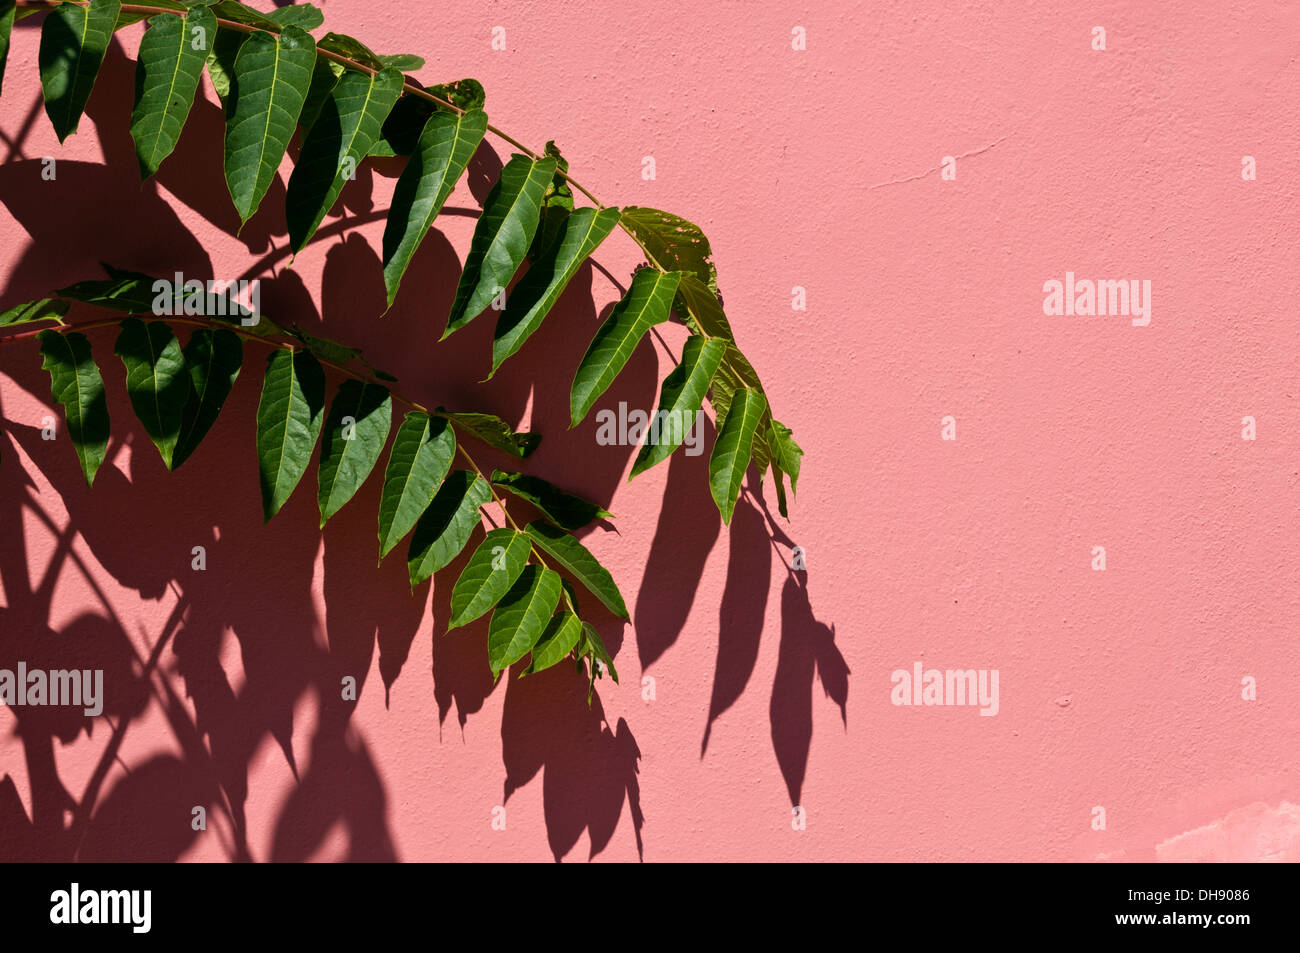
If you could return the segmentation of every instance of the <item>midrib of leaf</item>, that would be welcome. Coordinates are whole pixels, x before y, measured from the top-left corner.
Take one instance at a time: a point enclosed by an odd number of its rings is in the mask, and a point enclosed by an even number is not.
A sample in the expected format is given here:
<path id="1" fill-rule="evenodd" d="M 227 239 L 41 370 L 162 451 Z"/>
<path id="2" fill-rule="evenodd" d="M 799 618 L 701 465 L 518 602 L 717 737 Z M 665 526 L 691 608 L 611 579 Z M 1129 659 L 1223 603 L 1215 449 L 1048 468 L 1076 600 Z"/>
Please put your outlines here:
<path id="1" fill-rule="evenodd" d="M 289 425 L 293 404 L 293 386 L 296 374 L 294 363 L 295 354 L 291 351 L 289 363 L 289 386 L 283 430 L 284 438 L 280 441 L 275 483 L 273 485 L 273 493 L 279 489 L 285 455 L 285 446 L 287 442 Z"/>
<path id="2" fill-rule="evenodd" d="M 81 435 L 84 439 L 84 402 L 82 391 L 80 375 L 75 353 L 65 335 L 59 334 L 60 339 L 64 344 L 68 352 L 68 356 L 77 392 L 77 409 L 78 429 L 82 431 Z M 83 472 L 85 467 L 84 440 L 78 441 L 82 446 L 77 447 L 77 454 L 83 465 Z"/>
<path id="3" fill-rule="evenodd" d="M 258 160 L 254 177 L 254 189 L 261 174 L 269 130 L 276 97 L 276 84 L 278 80 L 278 69 L 281 53 L 280 42 L 278 38 L 274 45 L 275 51 L 273 63 L 273 70 L 271 83 L 268 90 L 268 105 L 266 111 L 266 120 L 263 133 L 260 137 Z"/>
<path id="4" fill-rule="evenodd" d="M 371 81 L 367 87 L 365 98 L 360 110 L 357 121 L 342 153 L 345 156 L 350 153 L 357 136 L 366 117 L 366 113 L 376 85 L 375 78 L 378 74 L 374 72 L 371 76 Z M 338 174 L 337 161 L 336 161 L 335 178 Z"/>
<path id="5" fill-rule="evenodd" d="M 206 395 L 212 376 L 216 352 L 215 338 L 207 364 L 207 373 L 204 378 L 203 391 L 197 393 L 198 400 L 195 417 L 190 427 L 184 429 L 177 440 L 177 447 L 183 447 L 193 430 L 199 419 L 197 410 L 202 408 L 206 399 Z M 184 369 L 188 376 L 188 367 Z"/>
<path id="6" fill-rule="evenodd" d="M 326 502 L 332 502 L 335 489 L 350 445 L 359 441 L 353 440 L 344 440 L 344 446 L 340 454 L 337 466 L 335 468 Z M 364 405 L 364 400 L 367 388 L 372 385 L 366 381 L 362 381 L 362 387 L 358 396 L 355 413 L 359 414 L 361 409 Z M 358 424 L 360 423 L 359 417 L 354 417 Z"/>
<path id="7" fill-rule="evenodd" d="M 170 104 L 172 95 L 175 90 L 175 84 L 180 68 L 186 36 L 186 31 L 183 23 L 179 36 L 180 41 L 177 50 L 177 55 L 169 83 L 168 93 L 163 105 L 163 110 L 158 122 L 154 141 L 150 154 L 155 154 L 160 140 L 167 108 Z"/>
<path id="8" fill-rule="evenodd" d="M 89 5 L 86 5 L 80 37 L 71 75 L 71 84 L 75 88 L 79 74 L 79 70 L 90 20 L 90 12 Z M 67 104 L 65 110 L 65 124 L 71 121 L 72 103 L 76 100 L 72 95 L 65 98 Z"/>
<path id="9" fill-rule="evenodd" d="M 154 351 L 152 336 L 149 332 L 149 325 L 142 323 L 145 338 L 148 344 L 150 359 L 150 375 L 152 382 L 152 395 L 155 406 L 155 416 L 161 429 L 162 420 L 160 404 L 158 400 L 158 392 L 159 388 L 157 370 L 158 355 Z M 170 460 L 168 460 L 168 468 L 170 468 Z M 160 433 L 160 437 L 165 436 Z"/>

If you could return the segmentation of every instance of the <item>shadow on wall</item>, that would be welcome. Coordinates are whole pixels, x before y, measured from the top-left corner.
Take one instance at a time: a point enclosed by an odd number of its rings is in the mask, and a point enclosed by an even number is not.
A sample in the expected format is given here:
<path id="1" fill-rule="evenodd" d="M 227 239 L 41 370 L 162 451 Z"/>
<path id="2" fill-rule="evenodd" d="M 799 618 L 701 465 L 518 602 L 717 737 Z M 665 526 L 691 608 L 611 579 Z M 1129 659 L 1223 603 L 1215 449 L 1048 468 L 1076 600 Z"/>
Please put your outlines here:
<path id="1" fill-rule="evenodd" d="M 0 554 L 0 668 L 101 669 L 114 689 L 99 720 L 68 708 L 13 708 L 31 785 L 29 818 L 11 776 L 0 777 L 0 860 L 175 860 L 192 846 L 191 808 L 205 806 L 231 860 L 253 860 L 245 817 L 251 759 L 270 735 L 299 782 L 276 821 L 269 860 L 312 858 L 336 826 L 347 831 L 347 860 L 398 860 L 386 818 L 386 792 L 339 688 L 343 675 L 355 675 L 361 692 L 376 649 L 385 698 L 402 670 L 433 590 L 433 688 L 441 725 L 454 706 L 461 729 L 493 690 L 506 691 L 502 727 L 505 798 L 541 772 L 549 845 L 559 861 L 588 830 L 592 858 L 609 844 L 627 802 L 640 852 L 643 826 L 638 783 L 640 749 L 625 719 L 610 727 L 598 697 L 588 709 L 585 682 L 564 665 L 521 681 L 508 672 L 500 689 L 487 670 L 483 621 L 447 638 L 450 586 L 425 583 L 411 595 L 400 550 L 376 571 L 374 525 L 380 482 L 372 477 L 324 530 L 324 619 L 312 605 L 311 586 L 319 538 L 308 477 L 274 520 L 261 526 L 258 481 L 248 422 L 255 416 L 262 362 L 247 349 L 242 383 L 190 465 L 168 475 L 130 410 L 121 374 L 110 373 L 112 330 L 89 332 L 102 364 L 115 431 L 92 494 L 65 442 L 42 440 L 39 428 L 7 422 L 0 472 L 0 525 L 15 527 L 34 516 L 57 541 L 49 566 L 34 567 L 23 533 L 8 533 Z M 493 328 L 483 319 L 433 349 L 414 353 L 404 342 L 449 308 L 460 267 L 456 251 L 436 230 L 423 242 L 380 337 L 371 326 L 385 303 L 379 255 L 353 227 L 384 217 L 371 201 L 373 174 L 395 175 L 401 166 L 389 161 L 360 171 L 318 237 L 329 242 L 318 310 L 288 260 L 281 179 L 238 238 L 257 259 L 241 277 L 261 278 L 263 308 L 281 320 L 366 345 L 366 356 L 433 404 L 490 412 L 518 422 L 533 395 L 532 425 L 547 437 L 530 460 L 530 470 L 593 501 L 609 501 L 629 461 L 630 449 L 592 454 L 594 422 L 568 432 L 568 394 L 550 385 L 555 358 L 577 364 L 572 341 L 589 339 L 602 319 L 591 303 L 593 267 L 585 266 L 541 330 L 485 389 L 478 384 Z M 131 101 L 134 66 L 115 40 L 88 106 L 104 150 L 103 164 L 58 160 L 58 190 L 32 189 L 43 163 L 23 150 L 34 121 L 43 121 L 39 97 L 24 116 L 7 110 L 0 168 L 0 199 L 32 237 L 0 294 L 2 307 L 99 274 L 98 261 L 148 273 L 214 277 L 208 256 L 159 187 L 229 236 L 239 229 L 220 167 L 224 124 L 219 106 L 198 100 L 175 154 L 142 188 L 122 107 Z M 679 636 L 721 522 L 707 494 L 707 457 L 672 457 L 665 501 L 634 614 L 642 668 L 660 658 Z M 801 574 L 791 571 L 783 588 L 780 660 L 771 702 L 773 746 L 793 804 L 798 804 L 811 739 L 813 678 L 845 712 L 848 674 L 831 629 L 815 620 Z M 745 690 L 757 655 L 771 573 L 769 546 L 793 548 L 753 489 L 739 503 L 730 532 L 729 575 L 720 613 L 718 663 L 702 757 L 714 722 Z M 108 575 L 149 601 L 171 594 L 176 606 L 143 657 L 72 544 L 78 535 Z M 118 752 L 133 720 L 156 703 L 176 740 L 175 751 L 119 771 Z M 54 742 L 73 743 L 83 730 L 112 733 L 84 792 L 69 791 L 58 771 Z M 650 345 L 643 342 L 605 400 L 652 406 L 659 375 Z M 101 602 L 56 632 L 50 628 L 58 581 L 69 568 L 81 575 Z M 48 404 L 49 386 L 32 342 L 4 366 L 14 383 Z M 295 763 L 293 712 L 309 697 L 318 711 L 306 765 Z M 480 203 L 502 160 L 485 145 L 470 168 L 471 189 Z M 49 516 L 18 448 L 62 500 L 70 521 L 61 527 Z M 245 678 L 236 690 L 219 661 L 227 632 L 237 640 Z M 623 640 L 622 622 L 609 615 L 592 617 L 616 659 Z M 209 568 L 238 566 L 238 572 L 190 570 L 192 547 L 204 546 Z M 219 506 L 208 506 L 214 469 L 224 487 Z M 478 541 L 438 577 L 454 579 Z M 483 448 L 484 463 L 506 467 L 509 460 Z M 358 578 L 371 598 L 354 598 Z"/>

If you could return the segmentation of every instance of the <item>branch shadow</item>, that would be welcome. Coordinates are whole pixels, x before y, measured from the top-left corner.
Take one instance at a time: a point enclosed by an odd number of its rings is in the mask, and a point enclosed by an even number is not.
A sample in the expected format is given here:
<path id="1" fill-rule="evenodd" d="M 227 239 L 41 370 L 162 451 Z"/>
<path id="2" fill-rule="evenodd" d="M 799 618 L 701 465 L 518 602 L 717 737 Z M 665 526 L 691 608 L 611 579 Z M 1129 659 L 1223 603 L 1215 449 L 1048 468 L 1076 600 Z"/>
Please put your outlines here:
<path id="1" fill-rule="evenodd" d="M 102 727 L 112 737 L 83 791 L 68 790 L 56 750 L 97 729 L 96 719 L 62 708 L 15 709 L 29 787 L 30 818 L 12 774 L 0 773 L 0 860 L 177 860 L 212 835 L 232 861 L 312 859 L 341 825 L 350 861 L 396 861 L 384 785 L 366 742 L 351 720 L 375 659 L 386 702 L 394 691 L 429 691 L 442 727 L 454 708 L 461 735 L 494 691 L 502 691 L 503 803 L 541 772 L 548 843 L 557 862 L 572 853 L 585 832 L 591 860 L 609 847 L 626 807 L 644 860 L 639 745 L 624 717 L 610 724 L 598 694 L 588 707 L 586 679 L 565 665 L 521 679 L 517 668 L 494 682 L 486 663 L 486 619 L 448 633 L 451 584 L 481 539 L 481 528 L 457 561 L 411 593 L 401 544 L 379 567 L 375 522 L 381 480 L 374 474 L 320 533 L 309 474 L 273 521 L 263 527 L 252 428 L 264 355 L 246 347 L 242 378 L 213 428 L 187 464 L 169 475 L 133 414 L 106 330 L 94 334 L 114 425 L 108 456 L 90 493 L 65 439 L 45 440 L 34 422 L 6 421 L 0 480 L 0 524 L 37 524 L 54 540 L 47 565 L 37 567 L 22 534 L 0 549 L 0 668 L 103 669 L 108 690 Z M 101 142 L 103 162 L 57 160 L 55 179 L 38 188 L 46 164 L 21 150 L 41 101 L 2 122 L 10 156 L 0 168 L 0 200 L 32 238 L 5 277 L 0 303 L 22 302 L 99 273 L 98 261 L 153 274 L 213 278 L 213 263 L 179 205 L 260 258 L 254 268 L 267 314 L 316 334 L 365 345 L 365 357 L 427 405 L 492 413 L 546 435 L 526 470 L 587 499 L 607 504 L 620 485 L 636 447 L 598 447 L 596 413 L 600 407 L 654 407 L 662 374 L 649 336 L 583 423 L 569 430 L 568 393 L 547 383 L 569 378 L 611 306 L 595 307 L 598 266 L 584 265 L 542 326 L 485 387 L 496 314 L 490 310 L 438 346 L 413 348 L 409 341 L 436 341 L 451 306 L 461 265 L 456 249 L 436 227 L 416 253 L 394 306 L 388 311 L 378 250 L 354 227 L 377 218 L 374 178 L 395 175 L 391 160 L 368 166 L 344 190 L 317 237 L 329 242 L 318 301 L 287 261 L 283 178 L 276 177 L 260 210 L 242 229 L 223 183 L 223 109 L 200 95 L 173 156 L 141 186 L 132 142 L 119 113 L 134 91 L 134 65 L 115 39 L 86 112 Z M 681 634 L 722 522 L 707 494 L 708 456 L 670 458 L 664 501 L 633 614 L 641 669 L 664 657 Z M 720 609 L 717 668 L 701 756 L 718 721 L 749 686 L 760 644 L 777 527 L 759 493 L 750 492 L 730 526 L 728 577 Z M 814 675 L 845 712 L 848 673 L 829 628 L 814 619 L 805 586 L 792 575 L 783 589 L 780 663 L 772 698 L 773 745 L 793 800 L 797 800 L 807 760 Z M 249 778 L 268 738 L 296 782 L 268 833 L 248 830 Z M 160 631 L 130 633 L 95 580 L 106 576 L 139 598 L 169 606 Z M 177 744 L 130 766 L 119 755 L 131 724 L 160 713 Z M 468 168 L 468 190 L 481 205 L 501 171 L 502 157 L 485 144 Z M 59 581 L 72 575 L 94 590 L 99 602 L 60 627 Z M 582 607 L 618 663 L 627 625 L 586 596 Z M 4 369 L 15 387 L 50 406 L 49 381 L 34 359 Z M 431 685 L 407 665 L 416 637 L 432 639 Z M 520 460 L 476 446 L 480 465 L 515 471 Z M 209 834 L 190 825 L 195 806 L 222 819 Z M 538 515 L 527 503 L 511 499 L 508 510 L 520 524 Z M 316 723 L 295 733 L 296 712 L 316 711 Z M 615 529 L 601 522 L 579 532 L 580 539 Z M 318 564 L 324 610 L 312 598 Z M 75 305 L 70 321 L 94 310 Z"/>

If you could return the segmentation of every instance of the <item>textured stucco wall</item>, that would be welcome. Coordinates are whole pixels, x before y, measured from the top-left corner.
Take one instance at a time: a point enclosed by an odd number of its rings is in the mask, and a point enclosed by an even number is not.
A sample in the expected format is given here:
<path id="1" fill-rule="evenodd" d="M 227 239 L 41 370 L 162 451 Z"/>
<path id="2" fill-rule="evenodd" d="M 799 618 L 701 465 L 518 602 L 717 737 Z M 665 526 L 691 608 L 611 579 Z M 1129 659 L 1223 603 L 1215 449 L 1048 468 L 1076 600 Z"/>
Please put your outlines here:
<path id="1" fill-rule="evenodd" d="M 234 852 L 231 823 L 209 795 L 215 777 L 243 819 L 252 858 L 551 859 L 688 859 L 1300 859 L 1300 734 L 1296 332 L 1299 9 L 1294 2 L 443 4 L 328 0 L 325 24 L 383 51 L 426 54 L 425 80 L 479 77 L 493 122 L 531 145 L 557 139 L 578 178 L 608 203 L 660 206 L 700 222 L 712 240 L 728 312 L 777 409 L 808 454 L 785 538 L 749 503 L 722 529 L 707 494 L 705 458 L 682 459 L 626 483 L 629 449 L 596 446 L 592 421 L 567 434 L 567 379 L 617 289 L 600 270 L 585 276 L 513 366 L 487 386 L 489 320 L 435 345 L 474 219 L 451 214 L 424 247 L 396 308 L 381 320 L 378 249 L 395 167 L 364 175 L 344 195 L 352 220 L 286 266 L 279 186 L 239 238 L 220 175 L 220 117 L 202 108 L 158 182 L 140 189 L 126 129 L 137 27 L 122 33 L 78 134 L 60 149 L 38 105 L 35 29 L 17 28 L 0 108 L 0 305 L 93 275 L 98 260 L 144 271 L 264 277 L 264 307 L 355 343 L 429 401 L 495 411 L 545 431 L 534 472 L 609 504 L 619 532 L 588 535 L 634 607 L 634 627 L 605 626 L 623 679 L 589 713 L 567 671 L 491 686 L 481 628 L 445 637 L 448 584 L 409 596 L 400 557 L 374 569 L 377 478 L 319 535 L 311 474 L 267 528 L 260 525 L 252 425 L 261 357 L 250 349 L 236 396 L 193 462 L 169 477 L 129 410 L 109 331 L 94 339 L 108 378 L 116 442 L 92 493 L 84 490 L 68 443 L 38 438 L 51 397 L 33 343 L 0 349 L 3 666 L 41 654 L 108 669 L 112 724 L 134 711 L 81 855 L 222 860 Z M 0 853 L 61 857 L 71 814 L 113 735 L 107 719 L 33 718 L 23 738 L 0 710 Z M 924 667 L 999 670 L 999 712 L 891 704 L 891 672 Z M 1079 278 L 1151 281 L 1152 317 L 1044 315 L 1044 281 Z M 651 404 L 668 362 L 648 341 L 600 406 Z M 163 634 L 166 704 L 139 683 L 140 662 Z M 616 234 L 596 259 L 626 284 L 636 249 Z M 350 720 L 336 699 L 339 676 L 365 677 Z M 484 193 L 472 175 L 448 204 L 472 212 Z M 194 803 L 211 803 L 208 832 L 188 829 Z M 807 574 L 787 570 L 792 543 L 806 549 Z M 191 546 L 208 546 L 207 573 L 190 571 Z M 57 181 L 41 181 L 42 156 L 58 158 Z M 792 830 L 791 802 L 806 808 L 807 830 Z M 491 27 L 505 26 L 508 50 L 491 50 Z M 807 288 L 807 311 L 791 310 L 793 286 Z M 507 830 L 492 830 L 492 808 L 505 804 Z M 806 28 L 807 50 L 792 50 L 793 27 Z"/>

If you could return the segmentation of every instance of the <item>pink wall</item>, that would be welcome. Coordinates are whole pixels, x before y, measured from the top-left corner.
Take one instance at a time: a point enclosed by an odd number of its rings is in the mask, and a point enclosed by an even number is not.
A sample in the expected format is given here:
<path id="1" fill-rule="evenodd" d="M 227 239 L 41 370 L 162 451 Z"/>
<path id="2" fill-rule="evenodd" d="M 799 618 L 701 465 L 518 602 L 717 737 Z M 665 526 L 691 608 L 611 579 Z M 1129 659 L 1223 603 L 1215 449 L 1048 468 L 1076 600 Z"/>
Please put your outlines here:
<path id="1" fill-rule="evenodd" d="M 429 401 L 495 411 L 545 432 L 533 471 L 609 505 L 619 531 L 586 536 L 633 605 L 634 627 L 603 626 L 623 677 L 589 712 L 568 670 L 491 686 L 481 628 L 445 637 L 449 585 L 408 593 L 400 557 L 374 569 L 377 479 L 319 535 L 310 474 L 278 517 L 261 528 L 252 429 L 262 357 L 250 349 L 236 395 L 193 462 L 170 477 L 130 412 L 109 331 L 93 339 L 107 374 L 115 440 L 92 493 L 84 490 L 70 445 L 38 435 L 52 401 L 33 343 L 0 350 L 3 665 L 52 657 L 108 671 L 107 719 L 43 713 L 0 713 L 0 853 L 63 857 L 72 816 L 119 720 L 133 714 L 83 843 L 81 857 L 223 860 L 235 852 L 231 823 L 210 796 L 216 779 L 239 810 L 252 858 L 551 859 L 718 859 L 1300 859 L 1300 545 L 1294 532 L 1300 419 L 1296 309 L 1298 12 L 1294 3 L 876 3 L 438 4 L 329 0 L 326 23 L 383 51 L 427 54 L 426 79 L 481 78 L 494 122 L 535 147 L 556 138 L 581 181 L 607 202 L 659 206 L 698 221 L 711 237 L 736 332 L 807 455 L 786 542 L 750 502 L 722 529 L 707 494 L 704 458 L 676 460 L 626 484 L 630 450 L 595 445 L 593 421 L 567 433 L 567 379 L 617 288 L 588 270 L 540 335 L 486 387 L 490 321 L 435 344 L 474 220 L 452 214 L 425 244 L 395 309 L 383 319 L 378 250 L 394 169 L 363 176 L 344 194 L 350 220 L 285 268 L 281 183 L 239 238 L 220 174 L 220 113 L 204 105 L 157 182 L 140 189 L 127 131 L 136 27 L 121 34 L 78 134 L 60 149 L 38 105 L 35 29 L 18 27 L 4 88 L 0 175 L 0 305 L 94 274 L 98 260 L 144 271 L 263 277 L 265 309 L 355 343 Z M 927 667 L 999 670 L 999 712 L 891 704 L 891 672 Z M 1043 283 L 1077 277 L 1151 281 L 1153 318 L 1044 315 Z M 646 343 L 600 406 L 650 404 L 668 363 Z M 621 283 L 638 260 L 630 241 L 615 235 L 596 257 Z M 139 664 L 162 635 L 167 707 L 139 678 Z M 335 686 L 348 672 L 365 680 L 350 719 Z M 474 178 L 449 204 L 473 212 L 484 192 Z M 190 831 L 190 806 L 211 803 L 209 831 Z M 790 542 L 805 547 L 808 573 L 789 573 Z M 208 571 L 189 569 L 193 545 L 208 546 Z M 490 50 L 492 26 L 506 26 L 509 51 Z M 41 156 L 58 157 L 56 182 L 41 181 Z M 792 286 L 807 288 L 808 311 L 791 311 Z M 807 830 L 792 830 L 791 803 L 807 809 Z M 504 803 L 508 829 L 491 830 L 491 809 Z M 791 50 L 793 26 L 807 28 L 807 50 Z M 1105 546 L 1106 571 L 1092 570 L 1093 546 Z M 943 157 L 956 157 L 956 180 L 941 179 Z"/>

